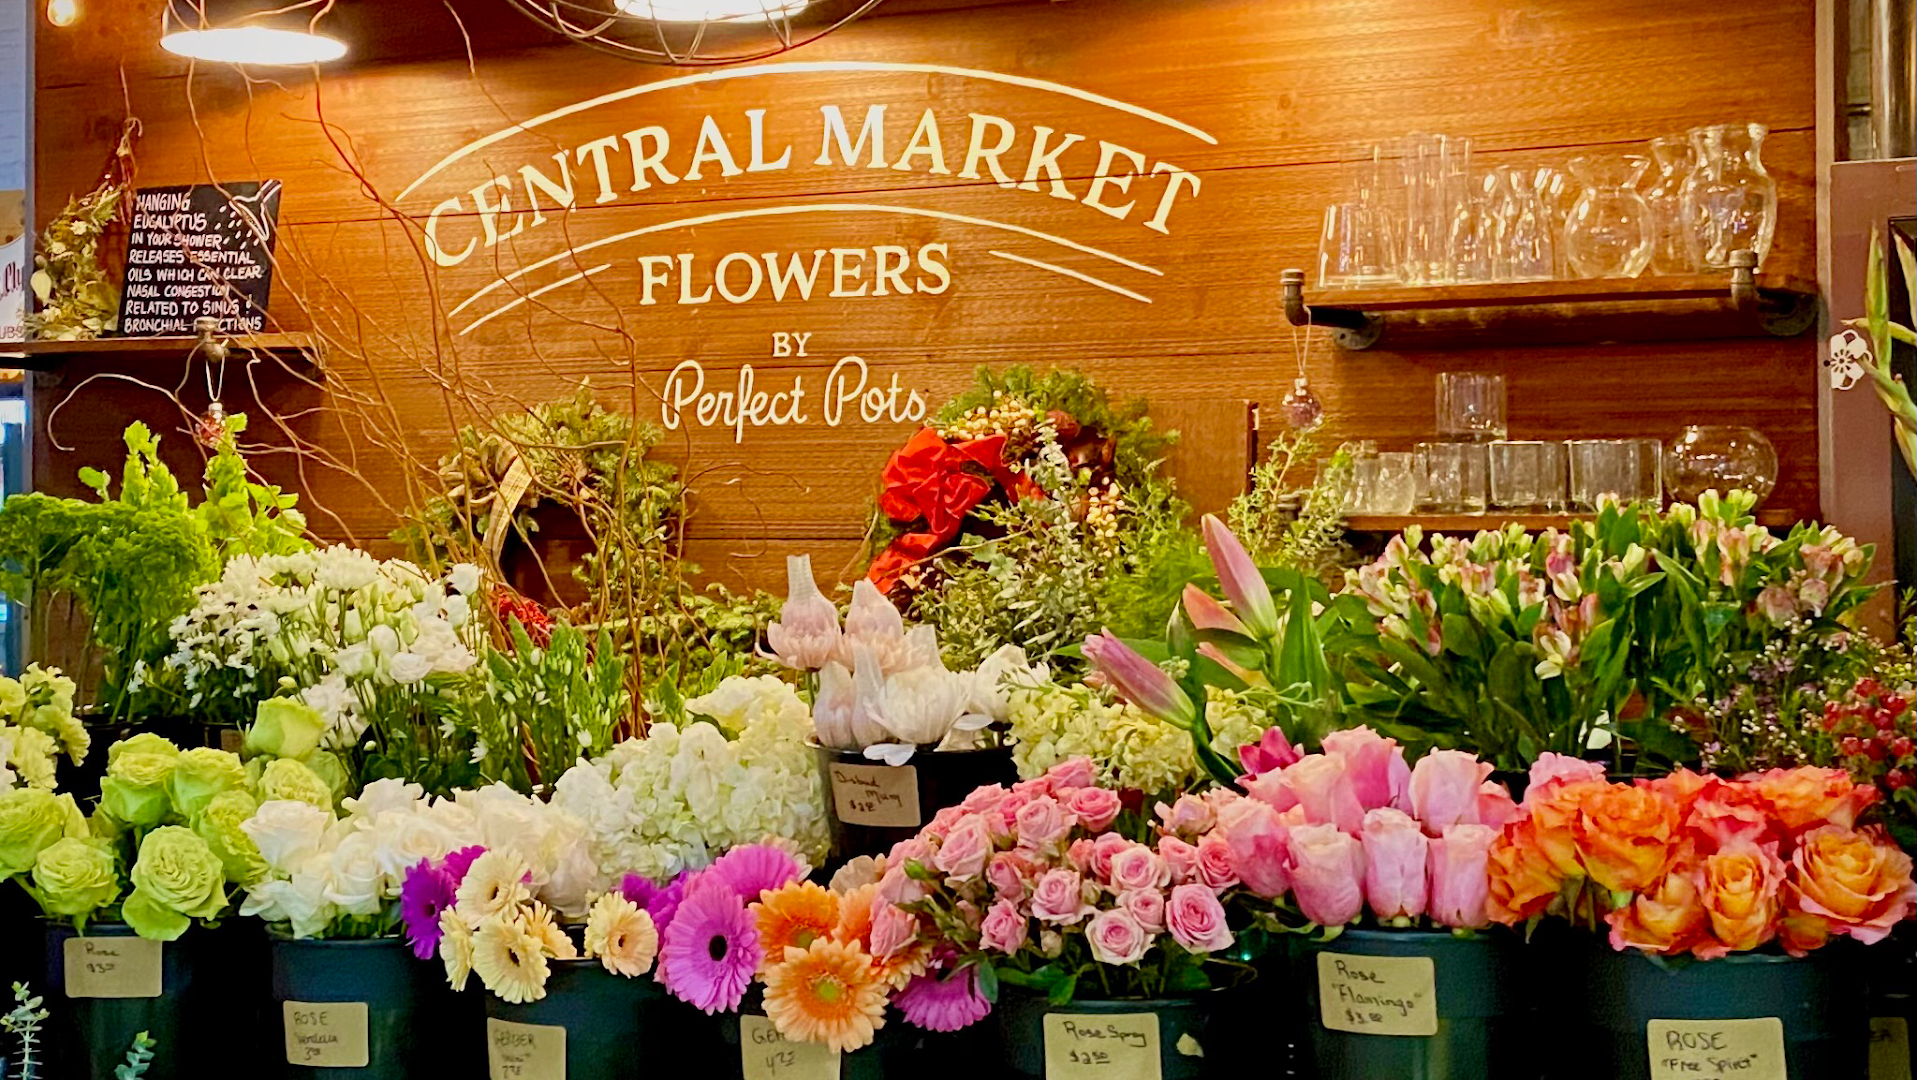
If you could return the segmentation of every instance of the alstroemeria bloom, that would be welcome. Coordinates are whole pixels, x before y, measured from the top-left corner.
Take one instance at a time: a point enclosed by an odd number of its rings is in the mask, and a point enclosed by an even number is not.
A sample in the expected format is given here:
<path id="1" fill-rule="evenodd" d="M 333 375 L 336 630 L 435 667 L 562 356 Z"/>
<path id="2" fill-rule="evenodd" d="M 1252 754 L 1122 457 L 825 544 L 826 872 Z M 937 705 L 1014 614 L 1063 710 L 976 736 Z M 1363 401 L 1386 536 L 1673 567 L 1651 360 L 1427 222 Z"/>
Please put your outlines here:
<path id="1" fill-rule="evenodd" d="M 1107 631 L 1084 640 L 1083 654 L 1122 698 L 1150 714 L 1182 728 L 1190 729 L 1195 722 L 1197 713 L 1189 696 L 1170 676 Z"/>

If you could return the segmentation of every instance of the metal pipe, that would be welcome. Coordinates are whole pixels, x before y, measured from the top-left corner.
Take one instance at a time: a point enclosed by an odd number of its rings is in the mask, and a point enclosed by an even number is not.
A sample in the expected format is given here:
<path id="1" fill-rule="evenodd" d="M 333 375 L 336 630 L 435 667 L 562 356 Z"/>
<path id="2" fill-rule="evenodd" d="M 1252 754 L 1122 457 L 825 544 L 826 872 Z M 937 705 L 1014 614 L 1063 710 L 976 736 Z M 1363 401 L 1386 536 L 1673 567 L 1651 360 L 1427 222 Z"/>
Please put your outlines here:
<path id="1" fill-rule="evenodd" d="M 1917 154 L 1917 20 L 1911 0 L 1873 0 L 1870 51 L 1871 73 L 1871 113 L 1876 159 L 1906 157 Z"/>

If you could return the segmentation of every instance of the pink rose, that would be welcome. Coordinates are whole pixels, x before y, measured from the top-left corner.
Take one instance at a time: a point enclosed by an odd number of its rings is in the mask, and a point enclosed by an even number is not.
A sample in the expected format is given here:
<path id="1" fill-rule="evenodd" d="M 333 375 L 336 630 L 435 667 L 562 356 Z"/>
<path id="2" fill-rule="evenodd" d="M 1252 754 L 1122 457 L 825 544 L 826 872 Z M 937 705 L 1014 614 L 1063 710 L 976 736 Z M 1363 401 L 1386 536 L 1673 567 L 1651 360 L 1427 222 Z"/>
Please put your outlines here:
<path id="1" fill-rule="evenodd" d="M 878 883 L 877 895 L 881 900 L 895 904 L 910 903 L 925 899 L 930 893 L 925 884 L 908 876 L 903 866 L 896 866 L 887 870 Z"/>
<path id="2" fill-rule="evenodd" d="M 1197 847 L 1175 836 L 1167 836 L 1160 839 L 1158 849 L 1160 856 L 1164 858 L 1170 870 L 1172 882 L 1179 884 L 1187 883 L 1197 878 L 1200 855 Z"/>
<path id="3" fill-rule="evenodd" d="M 995 809 L 979 813 L 978 817 L 984 822 L 987 833 L 996 848 L 1002 842 L 1008 846 L 1015 844 L 1016 838 L 1014 823 L 1007 820 L 1002 812 Z"/>
<path id="4" fill-rule="evenodd" d="M 1346 773 L 1361 805 L 1367 810 L 1385 806 L 1405 810 L 1410 771 L 1402 750 L 1395 740 L 1381 736 L 1367 727 L 1362 727 L 1330 732 L 1320 740 L 1325 754 L 1342 759 L 1346 766 Z"/>
<path id="5" fill-rule="evenodd" d="M 1015 824 L 1018 811 L 1034 797 L 1028 794 L 1014 791 L 1007 794 L 1005 798 L 998 803 L 997 812 L 1009 828 Z"/>
<path id="6" fill-rule="evenodd" d="M 934 817 L 921 831 L 921 835 L 943 838 L 969 813 L 959 806 L 949 806 L 939 810 Z"/>
<path id="7" fill-rule="evenodd" d="M 1193 795 L 1183 794 L 1170 807 L 1161 802 L 1155 807 L 1155 813 L 1161 823 L 1160 827 L 1163 832 L 1186 838 L 1195 838 L 1212 828 L 1215 820 L 1211 805 L 1204 800 Z"/>
<path id="8" fill-rule="evenodd" d="M 1532 763 L 1522 808 L 1528 809 L 1555 793 L 1557 789 L 1567 784 L 1587 780 L 1604 780 L 1604 768 L 1602 764 L 1547 751 Z"/>
<path id="9" fill-rule="evenodd" d="M 1111 877 L 1110 863 L 1113 858 L 1121 851 L 1125 850 L 1132 842 L 1114 832 L 1107 832 L 1097 837 L 1093 845 L 1090 871 L 1092 876 L 1101 881 L 1109 881 Z"/>
<path id="10" fill-rule="evenodd" d="M 1390 808 L 1378 808 L 1367 812 L 1362 829 L 1362 844 L 1365 861 L 1365 892 L 1372 912 L 1380 920 L 1421 917 L 1427 906 L 1427 840 L 1418 822 L 1407 814 Z"/>
<path id="11" fill-rule="evenodd" d="M 1087 873 L 1093 865 L 1095 842 L 1088 838 L 1080 838 L 1069 845 L 1066 852 L 1066 860 L 1073 868 L 1081 873 Z"/>
<path id="12" fill-rule="evenodd" d="M 900 841 L 894 845 L 887 856 L 886 863 L 889 867 L 903 867 L 907 861 L 917 860 L 922 864 L 929 865 L 928 860 L 931 850 L 929 841 L 916 836 L 909 839 Z"/>
<path id="13" fill-rule="evenodd" d="M 1268 899 L 1283 895 L 1289 887 L 1286 864 L 1289 828 L 1282 821 L 1279 813 L 1266 804 L 1252 799 L 1239 799 L 1224 806 L 1218 813 L 1219 825 L 1214 835 L 1222 835 L 1229 849 L 1231 865 L 1236 876 L 1257 896 Z"/>
<path id="14" fill-rule="evenodd" d="M 1085 933 L 1093 955 L 1098 962 L 1113 965 L 1131 964 L 1141 960 L 1152 944 L 1152 937 L 1131 913 L 1121 908 L 1102 910 L 1093 918 Z"/>
<path id="15" fill-rule="evenodd" d="M 1169 883 L 1170 874 L 1169 865 L 1147 845 L 1133 843 L 1116 853 L 1110 861 L 1110 876 L 1107 882 L 1113 891 L 1120 892 L 1141 889 L 1161 889 Z"/>
<path id="16" fill-rule="evenodd" d="M 1455 750 L 1433 750 L 1420 759 L 1411 772 L 1409 783 L 1410 812 L 1421 823 L 1428 835 L 1439 837 L 1448 826 L 1461 823 L 1477 823 L 1481 784 L 1489 777 L 1492 767 L 1468 752 Z"/>
<path id="17" fill-rule="evenodd" d="M 1094 785 L 1095 771 L 1091 758 L 1084 756 L 1078 756 L 1055 765 L 1044 774 L 1044 779 L 1050 782 L 1054 788 L 1085 788 Z"/>
<path id="18" fill-rule="evenodd" d="M 1104 830 L 1110 826 L 1122 809 L 1122 801 L 1117 793 L 1108 789 L 1093 787 L 1085 787 L 1074 791 L 1066 802 L 1066 806 L 1086 830 L 1097 832 Z"/>
<path id="19" fill-rule="evenodd" d="M 1041 875 L 1036 884 L 1031 903 L 1033 915 L 1041 921 L 1073 926 L 1094 910 L 1084 901 L 1082 893 L 1083 880 L 1077 872 L 1065 869 L 1053 869 Z"/>
<path id="20" fill-rule="evenodd" d="M 916 917 L 891 903 L 879 903 L 874 906 L 872 914 L 872 925 L 869 936 L 873 956 L 878 959 L 887 959 L 901 951 L 912 943 L 916 936 L 918 927 Z"/>
<path id="21" fill-rule="evenodd" d="M 1481 784 L 1478 802 L 1477 823 L 1500 829 L 1518 816 L 1518 808 L 1509 790 L 1504 784 L 1491 780 L 1486 780 Z"/>
<path id="22" fill-rule="evenodd" d="M 1131 890 L 1118 895 L 1118 905 L 1132 914 L 1147 931 L 1159 933 L 1166 929 L 1166 898 L 1163 892 L 1156 888 Z"/>
<path id="23" fill-rule="evenodd" d="M 1003 898 L 992 905 L 980 926 L 980 941 L 984 948 L 1007 954 L 1017 953 L 1027 943 L 1029 935 L 1029 921 L 1014 903 Z"/>
<path id="24" fill-rule="evenodd" d="M 1492 826 L 1480 824 L 1460 824 L 1448 828 L 1441 837 L 1430 840 L 1428 850 L 1429 901 L 1427 914 L 1439 925 L 1461 929 L 1477 929 L 1489 924 L 1486 906 L 1489 883 L 1488 855 L 1499 834 Z"/>
<path id="25" fill-rule="evenodd" d="M 1216 830 L 1201 837 L 1196 849 L 1197 860 L 1195 869 L 1197 881 L 1207 887 L 1216 891 L 1222 891 L 1239 884 L 1241 880 L 1235 868 L 1230 846 L 1221 832 Z"/>
<path id="26" fill-rule="evenodd" d="M 1360 830 L 1366 805 L 1360 801 L 1353 779 L 1349 774 L 1350 767 L 1345 758 L 1322 754 L 1309 756 L 1279 774 L 1283 783 L 1294 793 L 1309 822 L 1329 824 L 1354 835 Z"/>
<path id="27" fill-rule="evenodd" d="M 1069 836 L 1076 822 L 1070 813 L 1049 795 L 1036 796 L 1017 811 L 1016 828 L 1020 848 L 1029 851 L 1043 850 L 1063 841 Z"/>
<path id="28" fill-rule="evenodd" d="M 1016 901 L 1024 899 L 1026 892 L 1026 882 L 1033 872 L 1033 866 L 1021 856 L 1013 852 L 998 852 L 991 856 L 985 870 L 986 879 L 993 887 L 998 898 Z"/>
<path id="29" fill-rule="evenodd" d="M 1048 775 L 1035 778 L 1023 780 L 1014 783 L 1011 789 L 1011 793 L 1028 801 L 1039 796 L 1049 796 L 1053 794 L 1054 786 Z"/>
<path id="30" fill-rule="evenodd" d="M 967 815 L 948 834 L 933 857 L 934 866 L 943 874 L 962 880 L 974 877 L 983 871 L 987 859 L 994 848 L 984 820 L 979 815 Z"/>
<path id="31" fill-rule="evenodd" d="M 1291 889 L 1301 911 L 1308 920 L 1321 926 L 1342 926 L 1357 918 L 1364 908 L 1364 853 L 1360 841 L 1330 824 L 1313 824 L 1292 829 L 1289 839 Z"/>
<path id="32" fill-rule="evenodd" d="M 1284 769 L 1254 777 L 1243 779 L 1239 782 L 1250 797 L 1263 801 L 1281 813 L 1299 806 L 1299 798 L 1284 777 Z"/>
<path id="33" fill-rule="evenodd" d="M 1201 953 L 1215 952 L 1230 946 L 1234 939 L 1228 926 L 1226 913 L 1214 892 L 1200 885 L 1182 885 L 1173 888 L 1166 910 L 1166 923 L 1175 941 L 1192 952 Z"/>
<path id="34" fill-rule="evenodd" d="M 979 813 L 997 809 L 1003 802 L 1009 793 L 1007 789 L 1001 785 L 988 785 L 977 788 L 963 800 L 960 806 L 965 811 Z"/>

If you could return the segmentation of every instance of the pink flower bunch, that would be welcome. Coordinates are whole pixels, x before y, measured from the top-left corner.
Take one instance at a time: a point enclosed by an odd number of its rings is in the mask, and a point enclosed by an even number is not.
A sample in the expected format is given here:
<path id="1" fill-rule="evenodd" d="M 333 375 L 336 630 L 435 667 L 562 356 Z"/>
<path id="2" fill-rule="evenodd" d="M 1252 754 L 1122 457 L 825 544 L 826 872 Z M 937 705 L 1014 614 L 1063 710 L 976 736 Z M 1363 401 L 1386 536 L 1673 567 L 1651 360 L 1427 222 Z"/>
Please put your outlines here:
<path id="1" fill-rule="evenodd" d="M 1198 811 L 1200 801 L 1188 795 L 1164 813 L 1167 842 L 1192 848 L 1201 876 L 1230 859 L 1245 886 L 1261 898 L 1274 899 L 1288 894 L 1305 921 L 1322 926 L 1344 926 L 1369 912 L 1381 923 L 1406 927 L 1422 917 L 1451 928 L 1487 926 L 1488 853 L 1502 826 L 1518 812 L 1509 791 L 1489 779 L 1491 766 L 1465 751 L 1435 750 L 1411 768 L 1396 741 L 1361 726 L 1325 736 L 1322 754 L 1273 754 L 1270 744 L 1251 755 L 1264 770 L 1245 779 L 1246 796 L 1218 792 L 1203 802 L 1213 815 L 1208 822 Z M 1263 767 L 1289 756 L 1290 764 Z"/>

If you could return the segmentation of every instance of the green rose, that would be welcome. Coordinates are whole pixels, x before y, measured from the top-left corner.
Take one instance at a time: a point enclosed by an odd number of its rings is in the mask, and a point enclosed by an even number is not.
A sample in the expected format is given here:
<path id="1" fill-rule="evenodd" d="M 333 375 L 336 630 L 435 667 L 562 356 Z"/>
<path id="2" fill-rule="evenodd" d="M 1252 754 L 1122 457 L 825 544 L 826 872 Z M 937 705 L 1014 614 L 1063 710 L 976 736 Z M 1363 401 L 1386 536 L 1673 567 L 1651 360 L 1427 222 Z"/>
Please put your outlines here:
<path id="1" fill-rule="evenodd" d="M 304 763 L 329 786 L 336 804 L 347 793 L 350 777 L 343 762 L 337 754 L 331 751 L 319 750 L 304 759 Z"/>
<path id="2" fill-rule="evenodd" d="M 228 790 L 214 797 L 194 822 L 193 828 L 220 860 L 227 880 L 245 887 L 255 884 L 269 876 L 269 869 L 253 840 L 242 830 L 241 825 L 257 811 L 257 802 L 246 791 Z"/>
<path id="3" fill-rule="evenodd" d="M 128 825 L 145 828 L 160 824 L 172 808 L 166 785 L 181 755 L 177 747 L 157 735 L 141 734 L 109 746 L 107 774 L 101 785 L 101 808 L 113 818 Z"/>
<path id="4" fill-rule="evenodd" d="M 108 749 L 108 763 L 110 772 L 116 763 L 125 755 L 150 755 L 168 758 L 177 757 L 180 752 L 178 747 L 167 739 L 152 733 L 141 733 L 110 745 Z"/>
<path id="5" fill-rule="evenodd" d="M 202 747 L 182 752 L 168 776 L 167 787 L 174 808 L 181 817 L 191 819 L 199 814 L 216 795 L 231 790 L 243 788 L 247 780 L 245 766 L 236 754 L 212 748 Z"/>
<path id="6" fill-rule="evenodd" d="M 66 835 L 69 818 L 68 809 L 73 805 L 70 797 L 57 797 L 49 791 L 33 788 L 20 788 L 0 792 L 0 879 L 29 871 L 42 851 Z"/>
<path id="7" fill-rule="evenodd" d="M 265 755 L 281 758 L 305 758 L 318 747 L 320 738 L 328 724 L 316 709 L 296 699 L 276 698 L 260 702 L 256 709 L 255 722 L 246 734 L 245 749 L 249 755 Z"/>
<path id="8" fill-rule="evenodd" d="M 107 842 L 66 837 L 45 848 L 36 859 L 32 873 L 33 882 L 42 908 L 49 916 L 86 917 L 118 897 L 121 885 L 116 858 Z"/>
<path id="9" fill-rule="evenodd" d="M 330 786 L 308 766 L 297 760 L 283 758 L 270 761 L 262 770 L 258 784 L 260 801 L 285 800 L 302 801 L 330 811 L 333 807 L 333 798 Z"/>
<path id="10" fill-rule="evenodd" d="M 192 831 L 180 826 L 163 826 L 148 834 L 140 845 L 138 856 L 129 876 L 134 889 L 122 906 L 123 919 L 142 937 L 165 941 L 177 939 L 188 927 L 192 918 L 210 919 L 219 916 L 227 907 L 224 866 L 206 842 Z"/>

